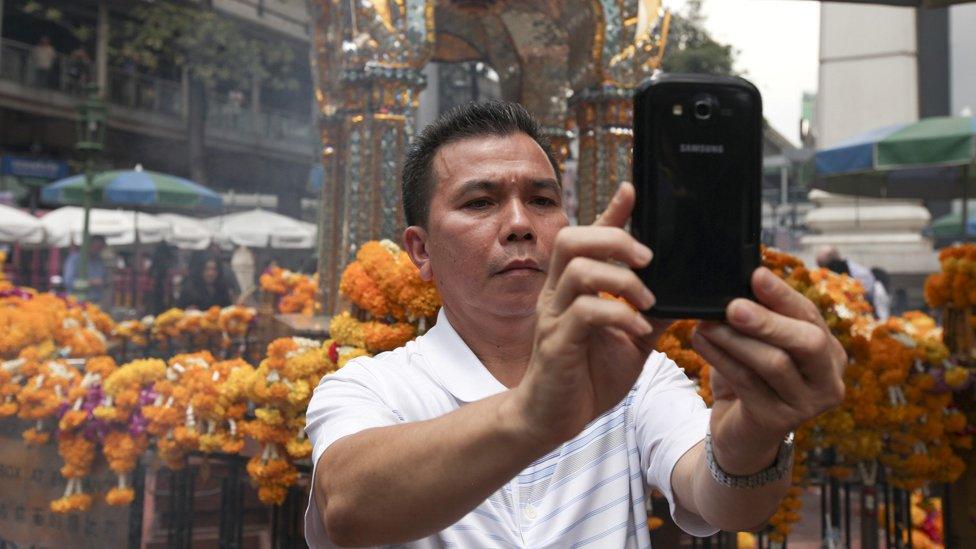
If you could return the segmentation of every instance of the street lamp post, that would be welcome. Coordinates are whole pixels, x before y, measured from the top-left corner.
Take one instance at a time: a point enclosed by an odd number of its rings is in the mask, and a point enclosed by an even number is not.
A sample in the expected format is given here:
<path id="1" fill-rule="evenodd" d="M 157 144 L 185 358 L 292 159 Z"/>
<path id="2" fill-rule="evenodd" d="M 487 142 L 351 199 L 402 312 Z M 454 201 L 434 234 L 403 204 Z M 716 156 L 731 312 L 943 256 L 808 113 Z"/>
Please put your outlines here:
<path id="1" fill-rule="evenodd" d="M 87 300 L 89 291 L 88 275 L 90 244 L 90 214 L 92 203 L 93 185 L 94 155 L 104 149 L 106 108 L 99 96 L 99 89 L 97 85 L 91 84 L 87 87 L 88 97 L 78 106 L 77 137 L 75 148 L 84 157 L 85 185 L 83 204 L 84 209 L 83 236 L 76 279 L 74 285 L 74 293 L 79 300 Z"/>

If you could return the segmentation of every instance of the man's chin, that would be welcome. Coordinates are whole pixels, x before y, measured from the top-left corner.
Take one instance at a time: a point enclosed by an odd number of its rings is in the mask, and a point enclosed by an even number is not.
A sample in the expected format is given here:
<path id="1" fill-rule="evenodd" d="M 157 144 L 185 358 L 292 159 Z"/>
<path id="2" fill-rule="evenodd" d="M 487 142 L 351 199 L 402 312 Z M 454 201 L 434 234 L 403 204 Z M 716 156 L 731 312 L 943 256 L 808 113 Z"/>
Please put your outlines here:
<path id="1" fill-rule="evenodd" d="M 535 315 L 538 296 L 537 292 L 516 296 L 512 296 L 508 299 L 500 299 L 493 302 L 490 308 L 493 312 L 499 316 L 513 318 L 523 318 Z"/>

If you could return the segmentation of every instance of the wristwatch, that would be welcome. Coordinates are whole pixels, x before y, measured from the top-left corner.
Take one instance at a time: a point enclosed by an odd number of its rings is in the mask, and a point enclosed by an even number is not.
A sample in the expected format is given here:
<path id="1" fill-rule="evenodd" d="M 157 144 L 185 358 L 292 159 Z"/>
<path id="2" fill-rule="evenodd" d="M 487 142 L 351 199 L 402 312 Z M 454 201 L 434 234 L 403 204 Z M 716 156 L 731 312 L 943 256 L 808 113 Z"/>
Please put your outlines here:
<path id="1" fill-rule="evenodd" d="M 754 474 L 746 476 L 733 475 L 722 470 L 715 459 L 712 444 L 711 434 L 708 430 L 705 440 L 706 464 L 714 480 L 723 486 L 748 489 L 757 488 L 781 479 L 791 471 L 793 460 L 794 432 L 790 432 L 784 439 L 779 448 L 776 460 L 771 466 Z"/>

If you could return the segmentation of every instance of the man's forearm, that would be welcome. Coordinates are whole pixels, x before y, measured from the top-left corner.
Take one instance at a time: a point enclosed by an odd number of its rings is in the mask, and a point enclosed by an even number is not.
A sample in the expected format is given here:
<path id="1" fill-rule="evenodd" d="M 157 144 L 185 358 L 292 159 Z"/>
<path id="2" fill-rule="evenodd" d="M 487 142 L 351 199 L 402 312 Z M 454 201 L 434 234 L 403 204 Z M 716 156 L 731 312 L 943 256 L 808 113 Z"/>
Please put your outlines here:
<path id="1" fill-rule="evenodd" d="M 713 527 L 731 531 L 752 530 L 763 524 L 774 512 L 790 484 L 789 473 L 782 479 L 757 488 L 731 488 L 717 482 L 712 476 L 706 464 L 705 443 L 701 442 L 686 453 L 679 461 L 673 473 L 672 484 L 678 503 L 685 509 L 700 516 Z M 773 464 L 777 453 L 764 450 L 755 454 L 763 464 Z M 721 457 L 717 456 L 718 462 L 722 467 Z"/>
<path id="2" fill-rule="evenodd" d="M 340 545 L 374 545 L 400 543 L 421 538 L 441 530 L 459 520 L 532 462 L 552 449 L 526 437 L 517 423 L 512 390 L 471 404 L 436 419 L 367 430 L 337 441 L 323 455 L 317 464 L 315 498 L 330 539 Z"/>

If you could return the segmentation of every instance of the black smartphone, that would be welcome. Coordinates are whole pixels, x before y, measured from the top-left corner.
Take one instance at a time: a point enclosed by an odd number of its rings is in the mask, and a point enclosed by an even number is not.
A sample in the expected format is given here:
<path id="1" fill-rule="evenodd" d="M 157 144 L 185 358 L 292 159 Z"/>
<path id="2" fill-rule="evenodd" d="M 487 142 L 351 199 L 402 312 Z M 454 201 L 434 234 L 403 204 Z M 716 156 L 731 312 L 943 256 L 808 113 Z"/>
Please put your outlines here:
<path id="1" fill-rule="evenodd" d="M 661 74 L 640 85 L 634 97 L 634 135 L 633 180 L 636 190 L 636 202 L 631 221 L 631 233 L 655 252 L 650 266 L 637 272 L 658 299 L 649 315 L 667 318 L 724 319 L 726 306 L 735 298 L 752 296 L 750 279 L 760 260 L 762 148 L 762 99 L 756 87 L 742 78 L 700 75 Z"/>

